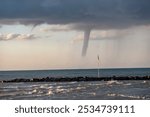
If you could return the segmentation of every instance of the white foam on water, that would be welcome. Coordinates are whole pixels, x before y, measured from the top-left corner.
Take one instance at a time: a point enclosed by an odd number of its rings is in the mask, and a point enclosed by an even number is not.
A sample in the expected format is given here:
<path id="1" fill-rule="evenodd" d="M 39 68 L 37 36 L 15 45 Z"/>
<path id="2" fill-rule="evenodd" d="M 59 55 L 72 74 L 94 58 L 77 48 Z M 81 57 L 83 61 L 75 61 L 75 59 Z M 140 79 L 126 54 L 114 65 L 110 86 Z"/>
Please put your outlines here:
<path id="1" fill-rule="evenodd" d="M 89 95 L 96 96 L 96 93 L 94 92 L 88 94 L 91 94 Z"/>
<path id="2" fill-rule="evenodd" d="M 37 93 L 37 89 L 34 89 L 32 92 L 32 94 L 36 94 Z"/>
<path id="3" fill-rule="evenodd" d="M 45 94 L 49 96 L 54 94 L 53 93 L 53 92 L 50 88 L 47 93 Z"/>
<path id="4" fill-rule="evenodd" d="M 121 94 L 117 94 L 113 93 L 111 94 L 107 94 L 107 96 L 116 97 L 121 97 L 134 99 L 145 99 L 145 97 L 139 96 L 129 95 Z"/>
<path id="5" fill-rule="evenodd" d="M 124 86 L 129 86 L 133 84 L 131 83 L 126 83 L 128 84 L 124 84 Z"/>
<path id="6" fill-rule="evenodd" d="M 78 90 L 86 89 L 86 87 L 79 87 L 75 88 Z"/>
<path id="7" fill-rule="evenodd" d="M 66 91 L 66 89 L 61 89 L 57 88 L 56 91 L 56 93 L 65 93 Z"/>
<path id="8" fill-rule="evenodd" d="M 48 84 L 42 84 L 38 87 L 42 88 L 46 88 L 50 85 Z"/>
<path id="9" fill-rule="evenodd" d="M 109 96 L 114 97 L 118 95 L 113 93 L 111 94 L 107 94 L 107 96 Z"/>
<path id="10" fill-rule="evenodd" d="M 92 99 L 93 97 L 96 99 L 149 99 L 150 97 L 149 93 L 150 85 L 149 86 L 150 82 L 148 81 L 136 81 L 132 82 L 128 81 L 104 81 L 100 82 L 79 82 L 75 84 L 65 83 L 37 83 L 25 83 L 21 86 L 24 86 L 20 88 L 21 85 L 16 83 L 16 84 L 10 83 L 12 84 L 5 84 L 1 86 L 0 95 L 0 99 L 80 99 Z M 132 87 L 130 86 L 131 84 L 132 86 Z M 3 88 L 6 87 L 5 89 Z"/>
<path id="11" fill-rule="evenodd" d="M 148 83 L 146 82 L 148 81 L 143 81 L 144 84 Z"/>
<path id="12" fill-rule="evenodd" d="M 114 85 L 112 84 L 116 85 L 114 84 L 119 85 L 124 83 L 122 82 L 120 82 L 112 80 L 111 81 L 107 81 L 106 85 Z"/>

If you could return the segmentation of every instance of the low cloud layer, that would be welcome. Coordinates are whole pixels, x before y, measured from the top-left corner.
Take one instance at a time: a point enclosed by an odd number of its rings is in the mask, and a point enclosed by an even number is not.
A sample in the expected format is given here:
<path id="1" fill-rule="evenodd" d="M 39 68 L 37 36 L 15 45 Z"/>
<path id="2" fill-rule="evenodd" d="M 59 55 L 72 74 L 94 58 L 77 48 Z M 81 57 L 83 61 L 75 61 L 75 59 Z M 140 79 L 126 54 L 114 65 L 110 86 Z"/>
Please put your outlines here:
<path id="1" fill-rule="evenodd" d="M 53 32 L 59 32 L 63 31 L 67 32 L 65 31 L 70 31 L 71 29 L 72 28 L 66 25 L 53 25 L 55 26 L 51 26 L 45 27 L 40 29 L 41 32 L 48 32 L 52 31 Z"/>
<path id="2" fill-rule="evenodd" d="M 0 24 L 8 24 L 19 23 L 27 25 L 32 24 L 32 25 L 36 25 L 44 23 L 53 24 L 79 24 L 75 27 L 80 29 L 82 29 L 90 27 L 91 28 L 100 29 L 119 28 L 127 28 L 131 26 L 144 25 L 150 24 L 150 1 L 148 0 L 1 0 L 0 3 Z"/>
<path id="3" fill-rule="evenodd" d="M 33 34 L 15 34 L 9 33 L 11 34 L 0 34 L 0 41 L 4 41 L 15 40 L 15 39 L 20 40 L 27 40 L 30 39 L 28 40 L 33 39 L 39 38 L 37 37 Z"/>

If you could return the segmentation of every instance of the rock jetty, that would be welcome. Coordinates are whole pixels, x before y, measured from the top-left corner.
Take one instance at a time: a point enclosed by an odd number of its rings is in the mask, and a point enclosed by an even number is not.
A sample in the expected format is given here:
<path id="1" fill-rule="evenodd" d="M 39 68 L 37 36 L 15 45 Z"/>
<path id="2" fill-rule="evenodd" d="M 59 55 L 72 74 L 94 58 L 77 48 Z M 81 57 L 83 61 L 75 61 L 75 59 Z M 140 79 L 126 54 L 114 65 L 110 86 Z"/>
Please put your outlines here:
<path id="1" fill-rule="evenodd" d="M 84 82 L 89 81 L 108 81 L 115 80 L 119 81 L 124 80 L 150 80 L 150 76 L 146 76 L 140 77 L 141 76 L 136 76 L 120 77 L 115 76 L 111 77 L 73 77 L 57 78 L 52 77 L 40 78 L 26 79 L 22 78 L 9 80 L 4 80 L 0 81 L 0 83 L 11 83 L 15 82 L 13 83 L 22 82 L 75 82 L 75 81 L 77 82 L 86 81 Z"/>

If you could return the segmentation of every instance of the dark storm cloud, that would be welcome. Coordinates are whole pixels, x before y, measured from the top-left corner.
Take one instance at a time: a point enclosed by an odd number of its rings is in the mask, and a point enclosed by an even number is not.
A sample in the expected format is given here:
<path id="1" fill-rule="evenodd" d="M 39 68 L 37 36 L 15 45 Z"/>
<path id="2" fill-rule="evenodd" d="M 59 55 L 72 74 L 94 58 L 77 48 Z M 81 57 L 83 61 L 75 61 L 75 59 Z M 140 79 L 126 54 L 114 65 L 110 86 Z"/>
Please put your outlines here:
<path id="1" fill-rule="evenodd" d="M 100 29 L 107 28 L 126 28 L 130 26 L 141 25 L 145 25 L 150 23 L 150 1 L 148 0 L 0 0 L 0 24 L 8 24 L 19 23 L 27 25 L 30 24 L 36 25 L 44 23 L 53 24 L 80 24 L 75 27 L 78 28 L 87 28 L 87 23 L 89 28 L 94 28 L 102 28 Z"/>

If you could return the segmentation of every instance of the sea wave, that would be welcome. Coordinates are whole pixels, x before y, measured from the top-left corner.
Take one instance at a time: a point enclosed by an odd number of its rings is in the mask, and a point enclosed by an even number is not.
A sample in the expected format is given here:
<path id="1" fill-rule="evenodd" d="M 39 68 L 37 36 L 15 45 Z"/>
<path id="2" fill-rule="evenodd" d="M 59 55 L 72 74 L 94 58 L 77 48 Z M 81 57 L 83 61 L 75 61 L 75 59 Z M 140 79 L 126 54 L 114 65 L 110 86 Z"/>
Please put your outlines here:
<path id="1" fill-rule="evenodd" d="M 141 100 L 146 99 L 150 99 L 150 92 L 149 94 L 150 86 L 150 81 L 145 81 L 147 82 L 141 81 L 100 81 L 98 82 L 77 82 L 71 83 L 73 82 L 57 83 L 49 83 L 47 82 L 43 83 L 37 82 L 39 83 L 21 83 L 23 84 L 17 83 L 5 83 L 0 85 L 0 99 L 6 99 L 10 100 L 15 99 L 21 99 L 19 100 L 26 99 L 33 99 L 31 100 L 38 99 L 45 99 L 49 100 L 54 99 L 72 99 L 121 99 L 136 99 Z"/>

